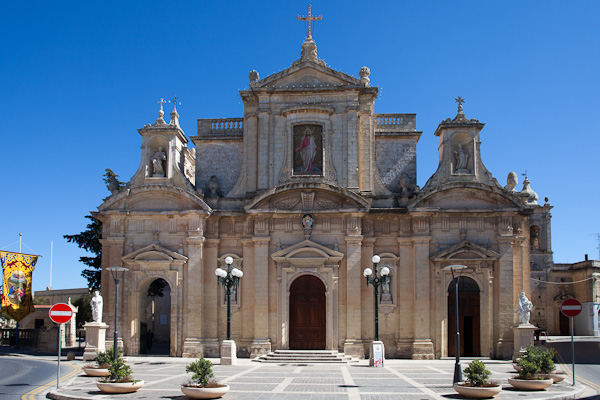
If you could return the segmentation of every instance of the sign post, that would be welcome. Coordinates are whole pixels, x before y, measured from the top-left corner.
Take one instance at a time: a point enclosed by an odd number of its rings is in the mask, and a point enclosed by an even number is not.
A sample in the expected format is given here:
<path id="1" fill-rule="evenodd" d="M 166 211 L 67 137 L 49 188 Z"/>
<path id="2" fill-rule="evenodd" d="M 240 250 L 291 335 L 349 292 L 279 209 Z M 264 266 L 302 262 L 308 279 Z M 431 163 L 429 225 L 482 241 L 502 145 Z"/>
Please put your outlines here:
<path id="1" fill-rule="evenodd" d="M 49 316 L 51 320 L 59 325 L 58 340 L 58 352 L 57 375 L 57 389 L 59 388 L 60 376 L 60 360 L 61 356 L 62 334 L 62 324 L 67 322 L 73 317 L 73 312 L 71 306 L 67 304 L 63 303 L 57 303 L 50 308 L 49 312 Z"/>
<path id="2" fill-rule="evenodd" d="M 574 335 L 573 318 L 579 314 L 582 310 L 582 306 L 580 302 L 574 298 L 564 300 L 561 306 L 561 310 L 562 314 L 569 318 L 570 323 L 571 341 L 572 361 L 573 385 L 575 385 L 575 362 L 574 339 Z"/>

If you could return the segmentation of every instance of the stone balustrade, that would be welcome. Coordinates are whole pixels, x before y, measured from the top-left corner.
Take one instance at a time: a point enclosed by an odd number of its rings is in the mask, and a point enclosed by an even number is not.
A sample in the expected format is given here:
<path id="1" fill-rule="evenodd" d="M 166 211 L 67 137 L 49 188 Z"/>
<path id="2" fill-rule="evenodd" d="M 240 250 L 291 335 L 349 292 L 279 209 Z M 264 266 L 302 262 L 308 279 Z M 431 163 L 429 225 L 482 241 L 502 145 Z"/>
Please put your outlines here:
<path id="1" fill-rule="evenodd" d="M 416 130 L 416 114 L 374 114 L 375 132 L 401 132 L 412 131 Z"/>
<path id="2" fill-rule="evenodd" d="M 198 119 L 198 136 L 203 138 L 216 137 L 220 138 L 227 137 L 241 137 L 243 134 L 243 118 L 222 118 L 218 119 Z"/>

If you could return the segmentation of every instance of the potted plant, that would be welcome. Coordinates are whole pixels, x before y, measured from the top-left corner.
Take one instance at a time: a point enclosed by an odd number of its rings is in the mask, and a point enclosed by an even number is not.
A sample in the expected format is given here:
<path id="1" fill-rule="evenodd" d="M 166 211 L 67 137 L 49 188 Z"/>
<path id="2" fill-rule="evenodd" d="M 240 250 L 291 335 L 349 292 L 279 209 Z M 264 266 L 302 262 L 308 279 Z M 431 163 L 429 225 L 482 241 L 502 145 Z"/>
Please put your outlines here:
<path id="1" fill-rule="evenodd" d="M 99 352 L 94 360 L 97 364 L 90 364 L 83 367 L 84 372 L 89 376 L 96 377 L 102 377 L 110 375 L 108 368 L 110 364 L 110 361 L 113 357 L 113 349 L 111 348 L 104 352 Z M 118 349 L 121 354 L 118 353 L 119 357 L 122 353 L 122 349 Z"/>
<path id="2" fill-rule="evenodd" d="M 541 375 L 547 378 L 553 379 L 553 382 L 556 383 L 560 382 L 565 379 L 566 375 L 562 370 L 557 370 L 553 360 L 556 354 L 556 349 L 550 348 L 541 352 L 540 357 L 540 365 Z"/>
<path id="3" fill-rule="evenodd" d="M 542 376 L 543 354 L 544 352 L 540 349 L 532 346 L 528 346 L 525 354 L 522 355 L 519 361 L 519 365 L 521 368 L 517 377 L 509 378 L 508 382 L 514 387 L 521 390 L 543 390 L 554 383 L 553 379 Z"/>
<path id="4" fill-rule="evenodd" d="M 95 383 L 102 392 L 115 394 L 135 392 L 143 386 L 144 382 L 143 380 L 137 380 L 131 379 L 132 370 L 125 362 L 121 356 L 122 352 L 118 351 L 116 358 L 111 358 L 109 362 L 109 375 Z"/>
<path id="5" fill-rule="evenodd" d="M 491 398 L 498 394 L 502 389 L 501 385 L 494 381 L 490 381 L 491 372 L 487 370 L 484 363 L 478 359 L 474 359 L 464 371 L 466 375 L 466 382 L 456 383 L 453 388 L 461 395 L 468 398 Z"/>
<path id="6" fill-rule="evenodd" d="M 196 361 L 186 366 L 186 372 L 193 373 L 191 380 L 186 382 L 181 385 L 182 392 L 189 397 L 195 399 L 212 399 L 221 397 L 229 391 L 229 385 L 221 384 L 213 379 L 214 375 L 212 369 L 213 364 L 208 360 L 201 357 Z"/>

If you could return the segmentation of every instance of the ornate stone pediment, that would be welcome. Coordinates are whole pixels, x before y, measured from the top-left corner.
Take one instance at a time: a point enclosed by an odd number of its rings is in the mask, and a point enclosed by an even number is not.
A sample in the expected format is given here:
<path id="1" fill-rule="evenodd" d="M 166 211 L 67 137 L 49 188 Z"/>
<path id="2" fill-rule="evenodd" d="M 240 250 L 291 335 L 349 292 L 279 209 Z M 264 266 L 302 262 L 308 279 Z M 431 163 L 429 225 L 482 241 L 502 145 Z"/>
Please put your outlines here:
<path id="1" fill-rule="evenodd" d="M 310 240 L 305 240 L 276 252 L 271 255 L 272 259 L 279 263 L 289 263 L 296 266 L 317 266 L 329 263 L 337 263 L 341 261 L 345 254 L 314 242 Z"/>
<path id="2" fill-rule="evenodd" d="M 184 264 L 188 259 L 187 257 L 178 253 L 174 252 L 156 244 L 152 244 L 130 253 L 121 258 L 124 264 L 129 266 L 134 269 L 139 269 L 142 265 L 146 266 L 150 269 L 169 269 L 172 264 L 178 266 Z"/>
<path id="3" fill-rule="evenodd" d="M 370 209 L 370 204 L 363 198 L 356 194 L 343 189 L 324 184 L 315 184 L 311 185 L 303 184 L 295 184 L 277 187 L 265 192 L 249 203 L 246 207 L 246 211 L 258 210 L 265 211 L 290 212 L 341 211 L 355 211 Z"/>
<path id="4" fill-rule="evenodd" d="M 515 196 L 508 195 L 499 189 L 493 189 L 474 184 L 470 186 L 464 185 L 451 185 L 426 193 L 422 193 L 413 200 L 409 208 L 426 208 L 430 210 L 452 210 L 470 212 L 476 211 L 509 210 L 514 210 L 522 208 Z"/>
<path id="5" fill-rule="evenodd" d="M 276 74 L 270 76 L 258 82 L 257 88 L 293 89 L 300 88 L 324 88 L 336 86 L 362 86 L 360 80 L 344 73 L 337 71 L 325 66 L 309 62 L 302 62 Z"/>
<path id="6" fill-rule="evenodd" d="M 499 259 L 500 255 L 496 252 L 468 241 L 463 241 L 455 245 L 445 249 L 438 253 L 432 256 L 432 260 L 440 262 L 443 261 L 454 263 L 461 261 L 465 262 L 472 261 L 493 261 Z"/>
<path id="7" fill-rule="evenodd" d="M 196 194 L 180 188 L 169 186 L 165 184 L 152 184 L 124 190 L 108 198 L 99 208 L 100 212 L 115 210 L 138 211 L 167 211 L 200 210 L 209 212 L 213 211 L 204 201 L 201 197 Z"/>

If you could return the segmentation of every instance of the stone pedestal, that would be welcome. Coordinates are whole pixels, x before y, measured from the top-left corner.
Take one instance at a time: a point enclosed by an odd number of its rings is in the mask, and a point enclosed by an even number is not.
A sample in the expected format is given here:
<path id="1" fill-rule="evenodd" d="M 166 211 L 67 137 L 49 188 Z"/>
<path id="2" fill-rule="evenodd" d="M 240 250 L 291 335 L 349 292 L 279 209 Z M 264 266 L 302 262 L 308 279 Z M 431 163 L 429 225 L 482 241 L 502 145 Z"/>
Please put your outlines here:
<path id="1" fill-rule="evenodd" d="M 265 355 L 271 352 L 271 344 L 269 340 L 270 339 L 254 339 L 251 345 L 250 354 L 250 358 L 252 359 L 258 357 L 262 355 Z"/>
<path id="2" fill-rule="evenodd" d="M 221 347 L 221 355 L 220 359 L 221 361 L 221 365 L 237 365 L 237 349 L 236 344 L 234 340 L 223 340 Z"/>
<path id="3" fill-rule="evenodd" d="M 531 324 L 524 324 L 513 327 L 514 335 L 514 341 L 513 362 L 519 357 L 520 352 L 525 350 L 529 345 L 534 345 L 534 334 L 537 327 Z"/>
<path id="4" fill-rule="evenodd" d="M 385 349 L 384 345 L 382 341 L 373 341 L 370 348 L 369 366 L 374 367 L 383 367 L 385 358 Z"/>
<path id="5" fill-rule="evenodd" d="M 83 361 L 89 361 L 95 359 L 98 352 L 102 352 L 106 351 L 105 343 L 107 324 L 100 322 L 87 322 L 84 326 L 85 333 L 85 338 L 86 342 L 83 357 Z"/>
<path id="6" fill-rule="evenodd" d="M 344 354 L 349 355 L 355 357 L 359 359 L 365 359 L 365 349 L 363 344 L 361 340 L 347 339 L 344 343 Z"/>
<path id="7" fill-rule="evenodd" d="M 412 344 L 412 353 L 411 358 L 417 360 L 431 360 L 435 359 L 434 349 L 433 342 L 425 339 L 426 340 L 414 340 Z"/>

